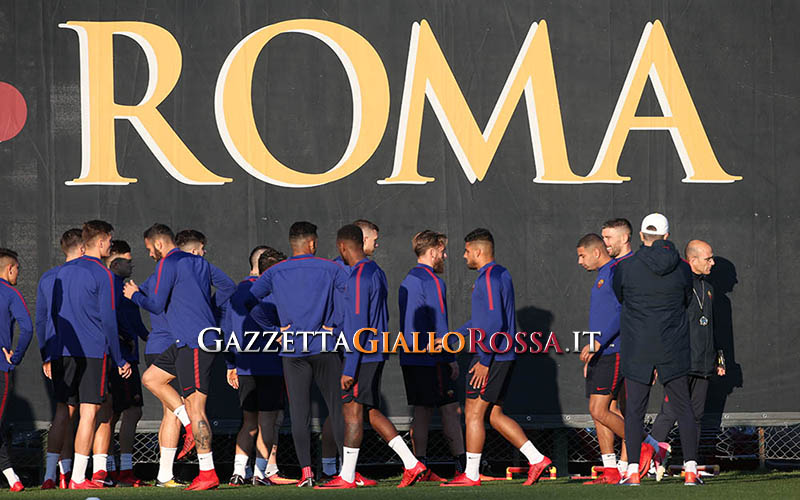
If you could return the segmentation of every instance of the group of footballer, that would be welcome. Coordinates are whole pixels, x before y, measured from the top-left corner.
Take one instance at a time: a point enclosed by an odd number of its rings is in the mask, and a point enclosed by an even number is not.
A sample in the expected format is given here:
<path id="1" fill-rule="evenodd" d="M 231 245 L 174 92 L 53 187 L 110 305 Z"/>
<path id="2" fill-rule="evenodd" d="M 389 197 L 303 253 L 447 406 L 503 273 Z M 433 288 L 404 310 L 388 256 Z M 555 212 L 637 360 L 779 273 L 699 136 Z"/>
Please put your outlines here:
<path id="1" fill-rule="evenodd" d="M 388 329 L 388 284 L 385 274 L 371 256 L 378 246 L 379 228 L 367 219 L 340 227 L 336 236 L 337 259 L 317 258 L 317 227 L 308 221 L 295 222 L 289 230 L 290 257 L 269 246 L 258 246 L 249 253 L 249 274 L 238 285 L 205 258 L 206 237 L 197 230 L 174 231 L 158 222 L 143 232 L 144 245 L 157 268 L 140 286 L 130 279 L 133 268 L 130 244 L 114 238 L 112 225 L 97 219 L 65 232 L 60 241 L 66 262 L 46 272 L 39 281 L 36 304 L 36 328 L 45 376 L 51 380 L 56 409 L 48 436 L 44 488 L 94 489 L 112 486 L 145 486 L 133 473 L 132 456 L 136 425 L 142 414 L 142 384 L 161 401 L 164 411 L 158 434 L 160 455 L 156 486 L 204 490 L 219 486 L 212 453 L 212 432 L 205 413 L 215 353 L 201 347 L 199 333 L 212 327 L 239 338 L 233 345 L 245 346 L 245 331 L 342 332 L 350 339 L 361 330 L 361 346 Z M 258 486 L 287 484 L 322 489 L 354 488 L 376 484 L 355 471 L 366 420 L 404 463 L 400 488 L 422 481 L 435 481 L 446 487 L 481 485 L 480 467 L 486 422 L 524 455 L 529 465 L 525 485 L 534 485 L 552 462 L 533 445 L 517 422 L 504 414 L 503 406 L 516 358 L 503 335 L 493 349 L 474 352 L 466 375 L 465 434 L 455 388 L 460 366 L 449 351 L 399 353 L 408 404 L 413 408 L 410 448 L 380 409 L 381 377 L 388 353 L 345 349 L 342 353 L 324 347 L 322 337 L 312 336 L 305 348 L 262 353 L 260 348 L 224 352 L 228 384 L 238 391 L 243 414 L 230 485 L 246 484 L 249 459 L 256 451 L 251 483 Z M 620 399 L 619 341 L 620 302 L 602 295 L 618 261 L 630 255 L 631 224 L 619 218 L 604 225 L 602 235 L 586 235 L 578 244 L 579 264 L 600 274 L 592 293 L 589 328 L 602 332 L 593 350 L 588 345 L 580 357 L 586 364 L 587 391 L 606 470 L 602 482 L 626 482 L 633 470 L 623 464 L 618 475 L 613 436 L 624 437 L 624 419 L 616 401 Z M 411 238 L 417 261 L 399 287 L 399 324 L 407 345 L 414 345 L 414 332 L 434 332 L 439 341 L 449 330 L 444 272 L 448 237 L 427 229 Z M 464 237 L 464 260 L 477 275 L 471 295 L 471 318 L 457 331 L 512 332 L 516 329 L 514 288 L 509 271 L 494 260 L 494 236 L 480 227 Z M 0 248 L 0 338 L 4 356 L 0 357 L 0 424 L 5 414 L 13 367 L 21 362 L 33 334 L 33 325 L 23 297 L 15 287 L 20 265 L 16 252 Z M 329 412 L 323 428 L 323 463 L 334 464 L 327 481 L 317 482 L 311 467 L 311 383 L 316 384 Z M 455 465 L 456 476 L 447 482 L 426 467 L 429 424 L 437 407 Z M 275 459 L 285 400 L 288 404 L 293 442 L 302 472 L 298 481 L 280 476 Z M 174 477 L 172 464 L 196 447 L 200 472 L 188 487 Z M 9 462 L 7 441 L 0 442 L 0 466 L 14 492 L 24 489 Z M 647 468 L 660 443 L 648 434 L 642 447 L 641 469 Z M 146 370 L 139 376 L 139 338 L 145 341 Z M 113 432 L 119 422 L 119 466 L 111 448 Z M 142 324 L 141 309 L 150 312 L 150 331 Z M 15 322 L 20 332 L 16 349 L 11 350 Z"/>

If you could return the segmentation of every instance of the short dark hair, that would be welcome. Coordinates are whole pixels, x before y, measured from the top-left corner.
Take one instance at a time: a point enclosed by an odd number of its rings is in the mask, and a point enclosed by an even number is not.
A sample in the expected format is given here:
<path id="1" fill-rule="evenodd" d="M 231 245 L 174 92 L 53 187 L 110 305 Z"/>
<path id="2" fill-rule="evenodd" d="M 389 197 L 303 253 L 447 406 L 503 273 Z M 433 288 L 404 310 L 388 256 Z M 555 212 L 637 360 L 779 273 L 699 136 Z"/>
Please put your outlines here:
<path id="1" fill-rule="evenodd" d="M 60 246 L 62 251 L 66 254 L 74 248 L 82 244 L 82 230 L 78 228 L 73 228 L 64 232 L 60 240 Z"/>
<path id="2" fill-rule="evenodd" d="M 248 261 L 251 269 L 258 265 L 258 259 L 256 256 L 260 257 L 264 250 L 271 248 L 265 245 L 258 245 L 252 249 L 249 255 Z"/>
<path id="3" fill-rule="evenodd" d="M 167 225 L 159 223 L 155 223 L 144 231 L 143 235 L 144 239 L 152 240 L 159 237 L 165 238 L 174 243 L 175 237 L 174 233 Z"/>
<path id="4" fill-rule="evenodd" d="M 115 239 L 111 241 L 110 251 L 110 255 L 116 255 L 123 254 L 131 252 L 131 247 L 126 241 L 122 240 L 117 240 Z"/>
<path id="5" fill-rule="evenodd" d="M 594 233 L 589 233 L 580 238 L 576 246 L 578 248 L 582 247 L 587 249 L 592 248 L 599 247 L 606 248 L 604 241 L 601 236 Z"/>
<path id="6" fill-rule="evenodd" d="M 278 251 L 271 247 L 265 246 L 265 250 L 259 257 L 258 261 L 258 265 L 259 273 L 263 273 L 265 271 L 270 267 L 286 259 L 286 255 Z"/>
<path id="7" fill-rule="evenodd" d="M 412 239 L 412 247 L 417 257 L 421 256 L 430 248 L 434 248 L 447 245 L 448 240 L 447 235 L 430 230 L 425 230 L 416 234 Z"/>
<path id="8" fill-rule="evenodd" d="M 289 233 L 289 241 L 296 241 L 312 237 L 317 238 L 317 226 L 310 222 L 306 221 L 299 221 L 292 224 Z"/>
<path id="9" fill-rule="evenodd" d="M 603 223 L 601 229 L 612 228 L 624 228 L 630 236 L 632 233 L 632 225 L 627 219 L 623 218 L 614 218 L 616 219 L 611 219 Z"/>
<path id="10" fill-rule="evenodd" d="M 337 233 L 337 242 L 344 241 L 352 242 L 354 244 L 358 247 L 363 247 L 363 233 L 362 229 L 358 226 L 354 224 L 348 224 L 339 229 Z"/>
<path id="11" fill-rule="evenodd" d="M 187 244 L 196 242 L 202 244 L 204 247 L 207 243 L 207 239 L 205 235 L 201 232 L 193 229 L 186 229 L 178 232 L 175 236 L 175 242 L 176 246 L 181 247 Z"/>
<path id="12" fill-rule="evenodd" d="M 488 229 L 482 228 L 476 228 L 465 236 L 464 241 L 467 242 L 481 241 L 488 242 L 494 249 L 494 241 L 493 237 L 491 233 Z"/>
<path id="13" fill-rule="evenodd" d="M 113 227 L 110 223 L 100 220 L 92 220 L 84 223 L 82 227 L 82 242 L 85 244 L 93 240 L 97 237 L 101 235 L 107 236 L 113 234 Z"/>
<path id="14" fill-rule="evenodd" d="M 17 252 L 10 249 L 4 248 L 0 248 L 0 262 L 7 260 L 11 260 L 18 264 L 19 260 Z"/>
<path id="15" fill-rule="evenodd" d="M 379 232 L 379 227 L 374 223 L 368 220 L 364 219 L 358 219 L 351 224 L 358 226 L 362 231 L 366 229 L 370 229 L 376 232 Z"/>

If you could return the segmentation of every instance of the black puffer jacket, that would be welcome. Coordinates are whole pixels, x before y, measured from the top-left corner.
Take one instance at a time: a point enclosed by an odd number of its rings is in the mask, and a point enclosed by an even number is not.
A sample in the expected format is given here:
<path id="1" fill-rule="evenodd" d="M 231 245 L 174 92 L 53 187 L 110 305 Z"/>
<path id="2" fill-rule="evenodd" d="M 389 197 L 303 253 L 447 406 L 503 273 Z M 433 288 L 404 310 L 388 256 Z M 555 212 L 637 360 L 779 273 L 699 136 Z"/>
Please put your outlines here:
<path id="1" fill-rule="evenodd" d="M 649 247 L 644 245 L 632 256 L 618 263 L 613 282 L 614 290 L 622 306 L 620 331 L 622 372 L 624 377 L 645 384 L 650 383 L 654 367 L 658 371 L 659 379 L 663 384 L 690 371 L 690 344 L 686 310 L 691 293 L 691 271 L 687 263 L 682 261 L 673 244 L 665 240 L 658 240 Z"/>

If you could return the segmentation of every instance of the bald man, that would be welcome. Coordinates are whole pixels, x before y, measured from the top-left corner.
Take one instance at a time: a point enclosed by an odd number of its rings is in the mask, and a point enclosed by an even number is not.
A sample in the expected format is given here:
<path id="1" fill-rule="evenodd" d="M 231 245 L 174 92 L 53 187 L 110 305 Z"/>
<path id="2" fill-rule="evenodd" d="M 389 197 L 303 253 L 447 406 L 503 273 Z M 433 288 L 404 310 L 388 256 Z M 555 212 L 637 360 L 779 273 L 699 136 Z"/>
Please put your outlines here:
<path id="1" fill-rule="evenodd" d="M 709 382 L 714 373 L 720 376 L 725 376 L 725 368 L 717 365 L 717 350 L 714 342 L 712 301 L 714 292 L 708 277 L 714 264 L 713 249 L 706 241 L 692 240 L 686 245 L 685 258 L 693 272 L 693 286 L 692 299 L 687 308 L 687 318 L 690 336 L 691 365 L 688 378 L 692 406 L 697 428 L 698 443 Z M 657 441 L 665 442 L 677 418 L 674 407 L 665 397 L 661 410 L 654 423 L 651 434 Z M 657 468 L 657 481 L 663 477 L 665 456 L 670 446 L 660 446 L 654 457 Z"/>

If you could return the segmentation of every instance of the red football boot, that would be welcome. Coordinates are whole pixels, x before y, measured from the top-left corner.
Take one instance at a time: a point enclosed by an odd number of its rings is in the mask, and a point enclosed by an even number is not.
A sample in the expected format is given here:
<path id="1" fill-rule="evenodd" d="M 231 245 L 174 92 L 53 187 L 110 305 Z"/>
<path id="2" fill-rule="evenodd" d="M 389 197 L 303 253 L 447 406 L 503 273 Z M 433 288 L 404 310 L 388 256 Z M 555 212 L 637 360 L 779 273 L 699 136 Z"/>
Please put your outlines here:
<path id="1" fill-rule="evenodd" d="M 192 427 L 189 423 L 185 428 L 185 432 L 183 444 L 181 449 L 177 455 L 176 460 L 180 460 L 190 452 L 195 446 L 195 441 L 193 436 Z"/>
<path id="2" fill-rule="evenodd" d="M 552 463 L 551 459 L 545 456 L 541 461 L 535 464 L 529 464 L 528 479 L 522 484 L 527 486 L 535 484 L 539 479 L 541 475 Z"/>
<path id="3" fill-rule="evenodd" d="M 688 470 L 685 474 L 685 479 L 684 486 L 694 486 L 703 484 L 699 478 L 697 473 L 693 472 L 688 472 Z"/>
<path id="4" fill-rule="evenodd" d="M 594 480 L 584 482 L 583 484 L 617 484 L 621 481 L 621 476 L 618 469 L 615 467 L 603 467 L 603 473 Z"/>
<path id="5" fill-rule="evenodd" d="M 74 480 L 70 480 L 69 485 L 69 489 L 103 489 L 103 486 L 99 485 L 91 480 L 85 479 L 81 482 L 77 484 Z"/>
<path id="6" fill-rule="evenodd" d="M 70 471 L 65 474 L 60 474 L 59 484 L 59 488 L 62 489 L 68 489 L 69 487 L 70 482 L 71 478 L 71 471 Z"/>
<path id="7" fill-rule="evenodd" d="M 631 474 L 627 474 L 623 476 L 618 485 L 627 486 L 640 486 L 640 477 L 639 473 L 635 473 Z"/>
<path id="8" fill-rule="evenodd" d="M 119 486 L 130 487 L 142 487 L 147 485 L 145 482 L 138 478 L 134 475 L 132 470 L 124 470 L 118 472 L 116 479 Z"/>
<path id="9" fill-rule="evenodd" d="M 117 484 L 111 478 L 105 470 L 101 470 L 94 473 L 92 477 L 91 481 L 98 485 L 102 488 L 112 488 Z"/>
<path id="10" fill-rule="evenodd" d="M 465 473 L 458 474 L 451 480 L 440 484 L 441 487 L 461 487 L 480 486 L 481 484 L 480 478 L 476 481 L 469 479 Z"/>
<path id="11" fill-rule="evenodd" d="M 16 481 L 10 488 L 10 492 L 20 492 L 25 490 L 23 489 L 25 489 L 23 485 L 20 481 Z"/>
<path id="12" fill-rule="evenodd" d="M 650 463 L 653 458 L 655 451 L 654 447 L 646 443 L 642 443 L 640 455 L 639 468 L 639 476 L 644 477 L 650 469 Z"/>
<path id="13" fill-rule="evenodd" d="M 200 471 L 198 475 L 186 489 L 187 490 L 208 490 L 217 488 L 220 483 L 215 471 L 216 470 L 211 470 L 207 471 Z"/>
<path id="14" fill-rule="evenodd" d="M 365 477 L 356 471 L 355 476 L 355 484 L 359 487 L 366 487 L 375 486 L 378 484 L 377 481 Z"/>
<path id="15" fill-rule="evenodd" d="M 397 487 L 402 488 L 411 486 L 417 482 L 425 473 L 427 469 L 425 465 L 421 462 L 417 462 L 417 464 L 411 469 L 405 469 L 401 481 Z"/>
<path id="16" fill-rule="evenodd" d="M 348 482 L 340 476 L 337 476 L 329 481 L 321 485 L 314 486 L 314 489 L 346 489 L 357 488 L 355 480 L 352 482 Z"/>
<path id="17" fill-rule="evenodd" d="M 47 480 L 43 482 L 40 489 L 45 490 L 52 489 L 56 489 L 56 485 L 54 480 L 50 479 L 47 479 Z"/>
<path id="18" fill-rule="evenodd" d="M 428 469 L 423 476 L 419 478 L 419 482 L 445 482 L 446 480 L 435 473 L 430 469 Z"/>

